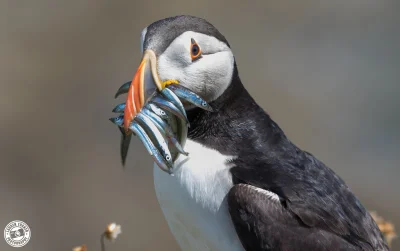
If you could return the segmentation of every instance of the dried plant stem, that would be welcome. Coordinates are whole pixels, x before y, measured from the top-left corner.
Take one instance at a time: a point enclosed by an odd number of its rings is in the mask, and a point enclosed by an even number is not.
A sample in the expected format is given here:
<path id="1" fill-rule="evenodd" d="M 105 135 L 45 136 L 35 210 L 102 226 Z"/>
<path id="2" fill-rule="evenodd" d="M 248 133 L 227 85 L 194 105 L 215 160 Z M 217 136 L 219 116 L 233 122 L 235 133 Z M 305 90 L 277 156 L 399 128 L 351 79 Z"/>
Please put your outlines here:
<path id="1" fill-rule="evenodd" d="M 100 240 L 101 244 L 101 251 L 105 251 L 106 250 L 105 247 L 105 242 L 104 241 L 106 237 L 106 233 L 103 233 L 101 236 Z"/>

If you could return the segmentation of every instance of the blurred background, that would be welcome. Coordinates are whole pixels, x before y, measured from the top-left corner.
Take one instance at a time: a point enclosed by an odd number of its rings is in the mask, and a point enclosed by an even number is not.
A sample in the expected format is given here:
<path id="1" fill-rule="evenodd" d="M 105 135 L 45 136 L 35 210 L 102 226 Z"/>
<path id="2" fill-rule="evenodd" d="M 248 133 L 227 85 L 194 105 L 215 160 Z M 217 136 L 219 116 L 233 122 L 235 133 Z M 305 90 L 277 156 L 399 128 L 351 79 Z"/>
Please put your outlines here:
<path id="1" fill-rule="evenodd" d="M 23 220 L 30 226 L 32 232 L 31 241 L 21 250 L 70 250 L 75 246 L 87 243 L 89 251 L 100 250 L 99 237 L 106 225 L 112 221 L 121 224 L 123 233 L 114 244 L 107 244 L 107 251 L 140 250 L 179 250 L 169 231 L 155 197 L 152 175 L 152 160 L 136 137 L 132 143 L 125 170 L 120 166 L 119 149 L 120 135 L 118 129 L 108 121 L 112 108 L 124 99 L 114 100 L 113 96 L 122 83 L 131 80 L 140 61 L 140 31 L 152 22 L 169 16 L 188 14 L 205 18 L 217 27 L 228 39 L 236 57 L 242 81 L 261 106 L 272 116 L 298 146 L 311 152 L 333 169 L 344 179 L 367 208 L 377 212 L 400 228 L 400 147 L 400 84 L 400 2 L 382 0 L 290 1 L 218 1 L 214 0 L 192 1 L 110 1 L 102 0 L 59 1 L 43 0 L 30 1 L 0 0 L 0 231 L 12 220 Z M 14 250 L 1 238 L 0 247 L 2 251 Z M 395 239 L 392 250 L 400 250 L 400 241 Z"/>

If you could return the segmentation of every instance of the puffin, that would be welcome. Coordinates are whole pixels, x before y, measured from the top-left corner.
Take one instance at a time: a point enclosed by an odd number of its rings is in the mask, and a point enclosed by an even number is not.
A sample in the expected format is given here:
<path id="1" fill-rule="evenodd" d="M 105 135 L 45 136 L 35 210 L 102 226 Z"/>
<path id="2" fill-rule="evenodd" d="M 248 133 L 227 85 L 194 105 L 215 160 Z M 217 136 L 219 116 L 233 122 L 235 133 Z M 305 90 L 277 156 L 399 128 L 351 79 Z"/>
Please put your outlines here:
<path id="1" fill-rule="evenodd" d="M 184 149 L 189 155 L 180 155 L 173 163 L 173 175 L 164 172 L 154 163 L 153 171 L 155 192 L 162 211 L 170 230 L 182 251 L 331 251 L 385 251 L 389 249 L 376 223 L 366 209 L 337 174 L 314 156 L 291 142 L 280 127 L 252 97 L 242 83 L 231 47 L 226 38 L 210 23 L 202 18 L 186 15 L 180 15 L 163 19 L 152 23 L 141 32 L 141 50 L 143 57 L 139 67 L 142 80 L 130 102 L 141 104 L 151 91 L 164 89 L 167 83 L 179 84 L 191 90 L 209 103 L 213 111 L 209 111 L 188 104 L 184 107 L 190 124 Z M 123 118 L 127 125 L 134 118 Z"/>

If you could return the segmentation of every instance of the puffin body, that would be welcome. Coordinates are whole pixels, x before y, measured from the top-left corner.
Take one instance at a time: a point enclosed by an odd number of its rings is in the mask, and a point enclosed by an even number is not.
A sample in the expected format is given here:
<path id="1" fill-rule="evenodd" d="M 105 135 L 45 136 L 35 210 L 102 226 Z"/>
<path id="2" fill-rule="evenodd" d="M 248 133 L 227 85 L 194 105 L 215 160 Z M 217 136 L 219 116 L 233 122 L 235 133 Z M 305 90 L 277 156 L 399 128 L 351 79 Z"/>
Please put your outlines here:
<path id="1" fill-rule="evenodd" d="M 210 104 L 214 112 L 207 111 L 185 104 L 190 126 L 185 149 L 190 155 L 180 155 L 174 163 L 174 176 L 169 175 L 154 165 L 154 183 L 158 200 L 170 229 L 182 250 L 245 251 L 346 250 L 389 250 L 376 224 L 370 215 L 342 180 L 330 169 L 311 154 L 300 149 L 289 140 L 281 129 L 247 92 L 240 79 L 233 54 L 225 37 L 213 26 L 203 19 L 190 16 L 178 16 L 157 21 L 142 31 L 142 52 L 146 55 L 155 55 L 151 58 L 152 75 L 145 73 L 145 86 L 142 91 L 153 88 L 163 88 L 161 83 L 172 80 L 200 95 Z"/>

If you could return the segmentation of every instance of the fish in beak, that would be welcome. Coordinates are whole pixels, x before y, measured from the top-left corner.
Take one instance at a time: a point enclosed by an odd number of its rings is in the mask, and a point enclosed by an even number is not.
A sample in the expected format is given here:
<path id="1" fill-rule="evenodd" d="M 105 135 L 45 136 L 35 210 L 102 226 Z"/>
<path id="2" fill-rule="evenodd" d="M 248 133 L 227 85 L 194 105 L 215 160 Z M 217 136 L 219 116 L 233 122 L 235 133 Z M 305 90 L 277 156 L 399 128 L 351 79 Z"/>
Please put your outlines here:
<path id="1" fill-rule="evenodd" d="M 122 134 L 121 143 L 121 157 L 123 165 L 125 162 L 132 134 L 138 136 L 157 164 L 162 170 L 172 174 L 173 162 L 179 154 L 189 155 L 183 149 L 187 136 L 187 129 L 189 123 L 185 109 L 181 101 L 181 99 L 205 110 L 213 111 L 206 101 L 190 90 L 178 84 L 177 80 L 169 80 L 162 82 L 157 71 L 157 59 L 153 50 L 146 50 L 143 55 L 142 60 L 134 76 L 132 81 L 127 82 L 120 87 L 115 95 L 115 98 L 124 93 L 128 94 L 125 103 L 118 104 L 113 110 L 114 113 L 120 113 L 119 117 L 109 119 L 118 126 Z M 172 152 L 168 149 L 172 147 Z"/>

